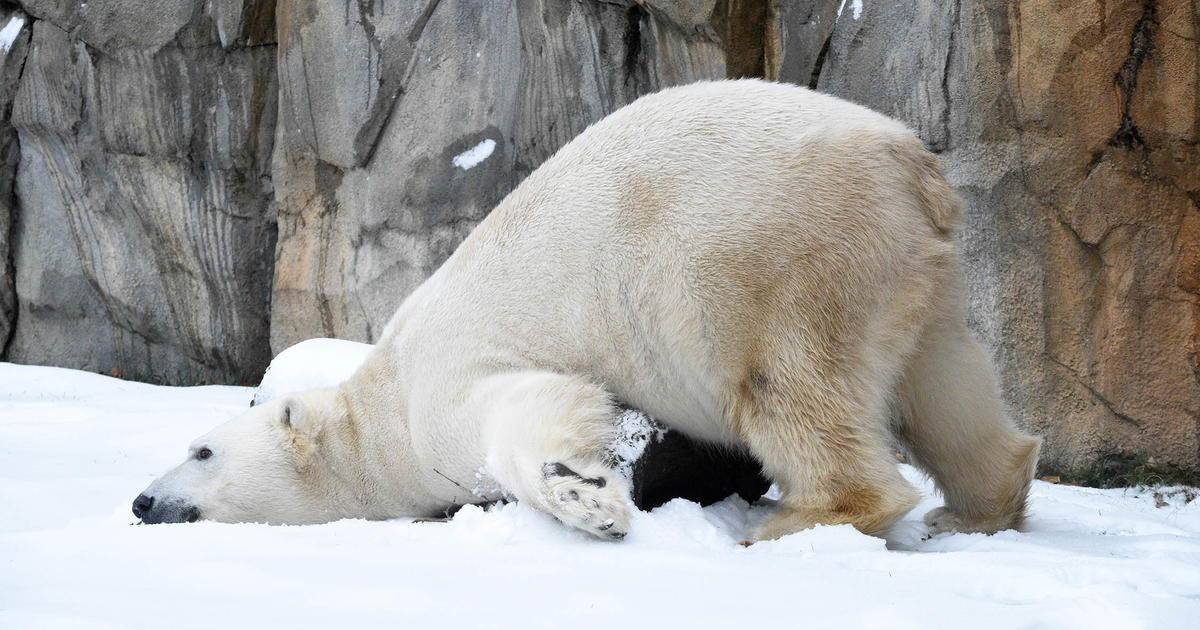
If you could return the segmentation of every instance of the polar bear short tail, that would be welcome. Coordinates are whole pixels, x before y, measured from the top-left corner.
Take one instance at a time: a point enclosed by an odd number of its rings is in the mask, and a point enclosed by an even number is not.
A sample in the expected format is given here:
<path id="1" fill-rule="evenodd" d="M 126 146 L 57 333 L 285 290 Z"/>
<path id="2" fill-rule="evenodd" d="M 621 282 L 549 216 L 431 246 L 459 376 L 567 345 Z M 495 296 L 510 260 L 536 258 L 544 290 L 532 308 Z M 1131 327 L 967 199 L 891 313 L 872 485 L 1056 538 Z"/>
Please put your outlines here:
<path id="1" fill-rule="evenodd" d="M 879 142 L 887 147 L 890 155 L 908 176 L 909 192 L 915 199 L 919 208 L 923 209 L 935 227 L 942 233 L 948 233 L 957 229 L 963 213 L 963 206 L 961 201 L 944 179 L 937 157 L 925 149 L 915 137 L 911 138 L 911 146 L 903 146 L 910 143 L 888 135 Z"/>

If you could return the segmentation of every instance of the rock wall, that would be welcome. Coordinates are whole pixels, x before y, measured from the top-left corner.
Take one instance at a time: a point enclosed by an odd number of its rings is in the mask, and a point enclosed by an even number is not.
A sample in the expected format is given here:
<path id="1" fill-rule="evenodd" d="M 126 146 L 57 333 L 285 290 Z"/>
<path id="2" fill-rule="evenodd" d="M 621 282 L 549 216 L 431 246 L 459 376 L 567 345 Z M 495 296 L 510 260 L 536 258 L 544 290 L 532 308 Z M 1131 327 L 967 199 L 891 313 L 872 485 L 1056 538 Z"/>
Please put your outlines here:
<path id="1" fill-rule="evenodd" d="M 0 16 L 25 15 L 0 65 L 0 150 L 8 156 L 0 173 L 0 256 L 16 265 L 0 284 L 0 338 L 8 360 L 75 366 L 151 380 L 177 382 L 254 380 L 272 353 L 302 339 L 325 335 L 373 342 L 393 309 L 522 178 L 588 124 L 649 91 L 704 78 L 759 76 L 813 86 L 902 118 L 942 157 L 950 179 L 969 204 L 963 238 L 971 324 L 994 350 L 1016 418 L 1047 438 L 1043 464 L 1062 469 L 1086 464 L 1099 455 L 1125 449 L 1200 470 L 1200 114 L 1196 0 L 1133 0 L 1129 2 L 792 0 L 240 0 L 92 0 L 87 3 L 28 0 L 20 8 L 0 2 Z"/>
<path id="2" fill-rule="evenodd" d="M 1087 464 L 1099 454 L 1129 450 L 1194 469 L 1200 467 L 1200 141 L 1200 58 L 1197 46 L 1200 6 L 1196 2 L 1159 0 L 1065 3 L 1046 1 L 999 2 L 966 0 L 950 3 L 880 3 L 865 1 L 859 19 L 838 19 L 816 87 L 906 119 L 941 156 L 951 182 L 968 202 L 968 224 L 963 233 L 973 325 L 991 346 L 1003 371 L 1007 398 L 1020 420 L 1046 438 L 1042 464 L 1065 470 Z"/>
<path id="3" fill-rule="evenodd" d="M 593 121 L 659 86 L 725 75 L 725 54 L 715 33 L 696 34 L 698 19 L 705 24 L 711 7 L 698 18 L 685 2 L 670 5 L 672 21 L 637 4 L 554 0 L 513 0 L 482 3 L 472 0 L 432 0 L 408 3 L 331 3 L 318 0 L 298 0 L 279 3 L 280 128 L 273 174 L 278 194 L 279 236 L 271 341 L 276 349 L 320 335 L 374 341 L 401 298 L 432 272 L 487 212 L 528 173 Z M 481 162 L 467 163 L 455 158 L 478 146 Z"/>
<path id="4" fill-rule="evenodd" d="M 269 169 L 275 131 L 277 88 L 271 12 L 227 2 L 135 0 L 92 0 L 86 3 L 28 0 L 22 7 L 32 19 L 28 49 L 12 106 L 11 122 L 19 134 L 20 156 L 16 179 L 18 210 L 11 238 L 18 312 L 5 356 L 10 361 L 69 366 L 159 382 L 253 381 L 271 357 L 267 340 L 276 227 Z"/>
<path id="5" fill-rule="evenodd" d="M 0 5 L 0 353 L 4 349 L 11 335 L 16 309 L 10 248 L 11 238 L 11 226 L 15 199 L 13 187 L 19 155 L 16 133 L 10 123 L 12 104 L 27 52 L 29 39 L 28 16 L 14 6 Z"/>
<path id="6" fill-rule="evenodd" d="M 437 268 L 484 215 L 528 173 L 591 123 L 644 94 L 701 79 L 764 75 L 767 63 L 809 78 L 836 13 L 836 0 L 788 3 L 776 11 L 763 2 L 731 0 L 608 2 L 564 0 L 431 0 L 409 3 L 332 3 L 315 0 L 291 0 L 278 4 L 280 123 L 273 175 L 278 192 L 279 235 L 271 333 L 272 348 L 281 349 L 303 339 L 325 336 L 374 341 L 401 298 Z M 475 147 L 485 147 L 489 155 L 475 166 L 459 165 L 454 158 Z"/>

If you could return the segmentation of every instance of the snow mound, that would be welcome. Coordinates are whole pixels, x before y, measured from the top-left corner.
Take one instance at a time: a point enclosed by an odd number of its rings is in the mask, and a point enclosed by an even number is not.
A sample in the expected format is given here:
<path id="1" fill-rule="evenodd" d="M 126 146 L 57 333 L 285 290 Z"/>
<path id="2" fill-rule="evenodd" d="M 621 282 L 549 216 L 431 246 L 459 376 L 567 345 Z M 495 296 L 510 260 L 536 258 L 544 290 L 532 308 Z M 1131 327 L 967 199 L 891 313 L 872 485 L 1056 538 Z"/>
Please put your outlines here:
<path id="1" fill-rule="evenodd" d="M 886 540 L 863 534 L 850 525 L 838 525 L 836 526 L 820 526 L 792 534 L 776 540 L 760 542 L 750 547 L 751 551 L 758 553 L 771 553 L 864 552 L 877 552 L 886 550 Z"/>
<path id="2" fill-rule="evenodd" d="M 327 338 L 315 338 L 298 343 L 279 353 L 269 365 L 261 383 L 255 392 L 251 405 L 257 405 L 286 394 L 337 385 L 351 376 L 375 347 L 370 344 Z"/>

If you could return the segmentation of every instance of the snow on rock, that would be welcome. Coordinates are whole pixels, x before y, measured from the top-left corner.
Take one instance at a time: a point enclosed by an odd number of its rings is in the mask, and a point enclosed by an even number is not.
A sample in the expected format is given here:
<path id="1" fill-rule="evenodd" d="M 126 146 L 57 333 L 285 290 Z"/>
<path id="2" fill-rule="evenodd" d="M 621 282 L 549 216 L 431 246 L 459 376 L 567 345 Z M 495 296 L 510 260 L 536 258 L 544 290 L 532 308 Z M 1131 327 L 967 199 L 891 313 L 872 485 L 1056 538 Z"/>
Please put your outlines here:
<path id="1" fill-rule="evenodd" d="M 0 52 L 8 53 L 26 20 L 21 15 L 13 15 L 0 31 Z"/>
<path id="2" fill-rule="evenodd" d="M 129 503 L 151 480 L 183 459 L 190 440 L 245 409 L 253 390 L 234 387 L 171 388 L 132 383 L 76 371 L 0 363 L 0 628 L 397 627 L 561 628 L 565 618 L 573 629 L 709 627 L 1066 628 L 1192 628 L 1200 614 L 1200 504 L 1181 489 L 1159 489 L 1166 507 L 1157 507 L 1154 491 L 1090 489 L 1034 482 L 1027 531 L 984 535 L 945 534 L 929 537 L 920 515 L 940 504 L 929 481 L 909 466 L 901 472 L 922 490 L 925 500 L 884 538 L 867 537 L 846 526 L 821 527 L 744 548 L 740 543 L 774 508 L 768 500 L 752 506 L 734 496 L 705 508 L 681 499 L 633 516 L 630 534 L 622 544 L 595 541 L 522 504 L 464 508 L 448 523 L 342 521 L 303 528 L 207 523 L 134 527 Z"/>
<path id="3" fill-rule="evenodd" d="M 848 1 L 849 2 L 853 19 L 857 20 L 860 18 L 863 6 L 862 0 L 842 0 L 842 2 L 839 6 L 837 14 L 840 17 Z"/>
<path id="4" fill-rule="evenodd" d="M 273 359 L 253 397 L 252 405 L 257 405 L 285 394 L 325 387 L 335 386 L 349 378 L 375 346 L 363 343 L 327 338 L 315 338 L 298 343 L 281 352 Z"/>
<path id="5" fill-rule="evenodd" d="M 468 170 L 477 165 L 492 154 L 496 146 L 496 142 L 490 138 L 482 141 L 470 149 L 454 157 L 452 160 L 453 165 L 464 170 Z"/>

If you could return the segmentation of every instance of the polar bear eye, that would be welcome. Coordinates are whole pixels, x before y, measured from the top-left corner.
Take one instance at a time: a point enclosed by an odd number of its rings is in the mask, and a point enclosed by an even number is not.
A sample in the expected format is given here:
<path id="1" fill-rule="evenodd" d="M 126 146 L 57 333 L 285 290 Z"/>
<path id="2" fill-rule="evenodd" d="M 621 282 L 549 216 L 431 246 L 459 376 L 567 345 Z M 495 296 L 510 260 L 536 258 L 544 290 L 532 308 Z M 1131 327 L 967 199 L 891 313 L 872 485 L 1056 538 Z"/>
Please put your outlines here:
<path id="1" fill-rule="evenodd" d="M 209 448 L 205 447 L 198 450 L 195 455 L 195 458 L 202 461 L 207 459 L 212 456 L 212 452 Z"/>

